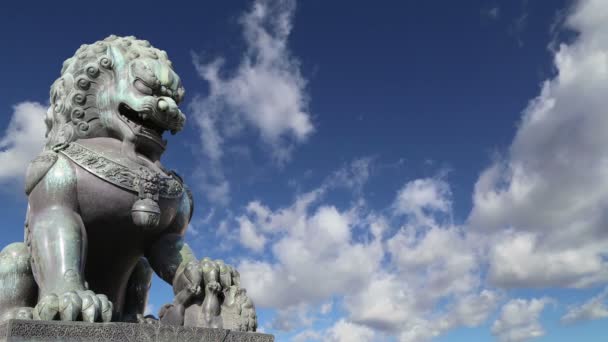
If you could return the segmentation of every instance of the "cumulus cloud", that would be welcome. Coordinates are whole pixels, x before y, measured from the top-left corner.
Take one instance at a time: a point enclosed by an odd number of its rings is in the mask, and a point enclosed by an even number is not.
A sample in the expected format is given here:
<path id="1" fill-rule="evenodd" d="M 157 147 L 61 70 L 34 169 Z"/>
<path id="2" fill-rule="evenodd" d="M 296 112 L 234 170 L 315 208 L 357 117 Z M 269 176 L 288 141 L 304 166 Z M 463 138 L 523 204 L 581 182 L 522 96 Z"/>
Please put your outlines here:
<path id="1" fill-rule="evenodd" d="M 499 289 L 489 289 L 483 275 L 500 288 L 537 287 L 588 287 L 608 280 L 608 269 L 604 255 L 608 247 L 608 172 L 607 136 L 608 118 L 604 112 L 604 95 L 608 89 L 608 9 L 603 1 L 588 0 L 578 3 L 565 23 L 580 34 L 573 42 L 561 45 L 554 52 L 555 75 L 543 83 L 541 92 L 525 109 L 515 137 L 506 154 L 481 173 L 475 185 L 472 210 L 464 227 L 452 222 L 452 196 L 448 182 L 440 177 L 412 180 L 396 191 L 393 203 L 383 210 L 370 210 L 363 201 L 355 200 L 345 207 L 326 201 L 326 194 L 340 187 L 350 188 L 359 200 L 371 169 L 371 159 L 363 159 L 331 175 L 317 189 L 299 195 L 291 204 L 274 208 L 261 201 L 251 201 L 237 218 L 237 231 L 241 244 L 252 251 L 269 253 L 266 260 L 243 259 L 240 264 L 243 283 L 258 306 L 279 309 L 273 326 L 284 330 L 307 329 L 296 337 L 303 340 L 331 337 L 339 341 L 345 330 L 358 332 L 347 339 L 376 339 L 384 333 L 395 336 L 401 341 L 427 341 L 459 326 L 474 327 L 483 324 L 504 298 Z M 262 52 L 260 57 L 247 57 L 234 75 L 223 78 L 221 61 L 199 65 L 199 69 L 212 88 L 209 99 L 198 98 L 200 128 L 212 130 L 206 154 L 210 160 L 220 160 L 227 140 L 248 127 L 255 129 L 279 160 L 313 131 L 280 121 L 267 127 L 261 116 L 246 116 L 241 102 L 225 98 L 243 84 L 258 84 L 248 78 L 237 81 L 243 69 L 266 66 Z M 551 299 L 513 299 L 504 304 L 491 332 L 501 341 L 522 341 L 545 334 L 538 320 Z M 605 316 L 606 312 L 602 294 L 571 310 L 562 319 L 565 323 Z M 310 326 L 319 310 L 312 309 L 334 299 L 343 315 L 330 330 L 312 331 Z M 290 29 L 280 30 L 277 23 L 289 16 L 276 15 L 252 35 L 246 35 L 248 44 L 264 37 L 287 37 Z M 243 23 L 246 32 L 251 23 L 260 23 L 268 12 L 269 2 L 259 1 Z M 304 95 L 299 107 L 306 114 Z M 303 92 L 305 81 L 296 88 Z M 298 65 L 288 58 L 291 68 Z"/>
<path id="2" fill-rule="evenodd" d="M 546 305 L 554 301 L 548 298 L 524 300 L 526 299 L 512 299 L 503 306 L 499 318 L 492 324 L 492 332 L 500 341 L 507 342 L 519 342 L 528 340 L 534 338 L 543 336 L 545 332 L 539 322 L 539 318 Z"/>
<path id="3" fill-rule="evenodd" d="M 478 286 L 480 282 L 478 271 L 478 260 L 471 243 L 463 236 L 460 228 L 451 226 L 445 227 L 433 227 L 425 230 L 418 227 L 408 225 L 403 228 L 387 241 L 387 247 L 394 263 L 405 276 L 409 273 L 418 275 L 423 273 L 423 277 L 416 276 L 412 277 L 406 276 L 410 286 L 415 285 L 422 291 L 421 298 L 428 297 L 430 300 L 453 293 L 465 293 Z"/>
<path id="4" fill-rule="evenodd" d="M 311 312 L 311 309 L 309 305 L 303 303 L 299 305 L 289 307 L 278 311 L 276 316 L 271 323 L 272 328 L 283 331 L 290 331 L 298 327 L 309 327 L 314 323 L 314 318 Z M 309 338 L 311 336 L 304 335 L 299 337 L 300 339 Z"/>
<path id="5" fill-rule="evenodd" d="M 354 291 L 364 284 L 375 270 L 379 268 L 382 255 L 382 247 L 380 241 L 354 242 L 352 234 L 354 219 L 352 211 L 342 211 L 331 205 L 322 205 L 308 214 L 308 207 L 300 210 L 298 203 L 307 202 L 300 197 L 288 208 L 279 209 L 276 213 L 272 213 L 270 223 L 279 218 L 284 219 L 285 230 L 272 246 L 272 253 L 277 262 L 273 263 L 245 260 L 239 267 L 242 280 L 257 305 L 278 308 L 285 308 L 303 303 L 319 303 L 328 299 L 333 295 Z M 293 211 L 301 210 L 299 216 Z"/>
<path id="6" fill-rule="evenodd" d="M 389 217 L 365 207 L 360 200 L 346 208 L 340 208 L 327 202 L 325 195 L 334 188 L 331 176 L 328 182 L 316 189 L 298 196 L 290 206 L 274 209 L 258 201 L 250 202 L 239 220 L 251 226 L 258 234 L 265 236 L 273 261 L 244 260 L 239 266 L 242 282 L 258 306 L 278 308 L 275 327 L 287 330 L 308 327 L 297 338 L 307 340 L 320 336 L 334 336 L 334 340 L 352 338 L 373 339 L 383 334 L 398 335 L 401 341 L 423 341 L 431 339 L 459 326 L 477 326 L 483 323 L 498 304 L 500 297 L 497 293 L 483 288 L 478 263 L 477 242 L 467 237 L 462 228 L 434 216 L 451 216 L 451 192 L 447 183 L 439 179 L 419 179 L 406 183 L 395 195 L 395 200 L 384 212 L 396 213 Z M 335 331 L 312 332 L 309 328 L 316 315 L 324 315 L 312 307 L 322 307 L 336 298 L 346 315 L 334 327 Z M 354 336 L 346 335 L 344 327 L 353 327 Z"/>
<path id="7" fill-rule="evenodd" d="M 369 157 L 357 159 L 333 173 L 326 181 L 326 186 L 338 188 L 342 187 L 353 190 L 357 195 L 361 195 L 361 192 L 364 186 L 367 182 L 372 172 L 372 163 L 373 159 Z"/>
<path id="8" fill-rule="evenodd" d="M 288 47 L 288 40 L 292 27 L 296 4 L 294 0 L 256 0 L 250 10 L 240 18 L 246 48 L 238 67 L 232 71 L 225 70 L 224 61 L 221 57 L 209 62 L 195 56 L 194 63 L 199 75 L 209 85 L 209 93 L 205 96 L 198 94 L 190 104 L 192 115 L 200 130 L 203 156 L 207 170 L 201 171 L 202 186 L 210 201 L 226 204 L 229 199 L 229 184 L 223 172 L 221 160 L 225 153 L 226 143 L 246 132 L 255 132 L 260 138 L 263 146 L 270 150 L 274 160 L 280 164 L 288 161 L 294 147 L 303 142 L 313 133 L 314 127 L 308 108 L 308 95 L 306 91 L 306 80 L 301 74 L 298 61 L 291 53 Z"/>
<path id="9" fill-rule="evenodd" d="M 443 213 L 449 212 L 451 208 L 450 194 L 449 185 L 444 181 L 440 179 L 434 179 L 429 178 L 425 179 L 420 179 L 407 183 L 398 193 L 393 207 L 397 214 L 412 215 L 416 220 L 420 222 L 433 217 L 427 214 L 428 212 Z M 424 222 L 423 223 L 428 224 L 431 222 Z"/>
<path id="10" fill-rule="evenodd" d="M 202 131 L 203 148 L 211 159 L 219 159 L 222 154 L 222 146 L 227 138 L 242 130 L 245 123 L 255 129 L 264 141 L 272 147 L 276 158 L 282 160 L 288 157 L 293 143 L 304 141 L 314 130 L 308 108 L 308 97 L 305 90 L 306 81 L 300 73 L 298 61 L 291 55 L 287 45 L 292 26 L 295 4 L 294 0 L 258 0 L 241 19 L 246 46 L 246 50 L 238 69 L 227 77 L 221 76 L 224 61 L 220 58 L 208 63 L 195 61 L 199 74 L 209 85 L 210 91 L 208 97 L 199 97 L 192 104 L 193 114 Z"/>
<path id="11" fill-rule="evenodd" d="M 12 115 L 9 124 L 0 140 L 0 169 L 0 182 L 9 182 L 23 178 L 28 164 L 41 151 L 45 141 L 45 135 L 46 127 L 44 122 L 44 118 L 46 114 L 46 106 L 36 102 L 23 102 L 14 106 Z"/>
<path id="12" fill-rule="evenodd" d="M 230 183 L 226 178 L 219 163 L 211 162 L 200 168 L 194 173 L 195 182 L 200 188 L 205 197 L 213 204 L 224 205 L 228 204 L 230 200 Z"/>
<path id="13" fill-rule="evenodd" d="M 244 246 L 254 251 L 258 252 L 263 250 L 266 242 L 264 235 L 258 233 L 255 226 L 248 218 L 243 217 L 238 220 L 239 224 L 239 233 L 240 243 Z"/>
<path id="14" fill-rule="evenodd" d="M 572 307 L 568 311 L 561 319 L 561 322 L 568 324 L 589 320 L 595 320 L 608 317 L 608 308 L 607 304 L 608 296 L 608 288 L 607 288 L 581 305 Z"/>
<path id="15" fill-rule="evenodd" d="M 321 341 L 322 337 L 321 338 L 321 333 L 313 330 L 305 330 L 301 332 L 292 337 L 291 341 L 296 342 L 306 342 L 317 341 Z"/>
<path id="16" fill-rule="evenodd" d="M 452 319 L 457 322 L 452 322 L 452 326 L 461 325 L 471 327 L 475 327 L 484 323 L 488 317 L 497 307 L 501 297 L 497 292 L 485 289 L 478 293 L 472 293 L 464 296 L 457 301 L 453 309 L 454 314 Z"/>
<path id="17" fill-rule="evenodd" d="M 294 336 L 291 340 L 295 342 L 309 342 L 313 341 L 334 342 L 359 342 L 378 341 L 378 334 L 373 330 L 365 326 L 354 323 L 344 319 L 340 319 L 331 326 L 323 331 L 305 330 Z"/>
<path id="18" fill-rule="evenodd" d="M 580 1 L 566 20 L 566 27 L 580 33 L 572 43 L 560 45 L 554 54 L 555 76 L 544 82 L 539 96 L 532 100 L 524 111 L 519 127 L 505 159 L 499 160 L 481 174 L 476 184 L 473 199 L 473 208 L 468 221 L 472 228 L 485 234 L 499 232 L 490 252 L 491 278 L 498 286 L 549 287 L 584 287 L 608 281 L 608 266 L 602 255 L 608 248 L 608 232 L 605 228 L 608 223 L 608 151 L 605 147 L 608 143 L 608 117 L 605 112 L 605 98 L 608 88 L 608 4 L 600 0 Z"/>
<path id="19" fill-rule="evenodd" d="M 499 235 L 500 239 L 492 245 L 489 260 L 490 265 L 489 278 L 492 282 L 508 288 L 520 287 L 524 284 L 533 287 L 543 287 L 549 283 L 562 284 L 575 287 L 584 287 L 599 281 L 607 275 L 602 257 L 602 243 L 591 242 L 583 248 L 575 248 L 563 247 L 559 249 L 551 250 L 542 247 L 541 235 L 535 233 L 507 231 Z"/>
<path id="20" fill-rule="evenodd" d="M 341 319 L 328 329 L 327 334 L 327 339 L 324 341 L 331 342 L 360 342 L 375 341 L 376 335 L 374 331 L 367 327 L 355 324 Z"/>
<path id="21" fill-rule="evenodd" d="M 501 297 L 497 292 L 483 288 L 479 267 L 480 257 L 480 241 L 467 236 L 463 228 L 438 218 L 451 215 L 451 192 L 449 186 L 444 180 L 428 178 L 409 181 L 398 191 L 392 207 L 398 216 L 406 218 L 400 228 L 386 238 L 384 251 L 391 267 L 377 272 L 364 289 L 354 294 L 345 296 L 345 307 L 352 321 L 399 336 L 399 341 L 425 341 L 430 340 L 458 326 L 479 327 L 496 308 Z"/>

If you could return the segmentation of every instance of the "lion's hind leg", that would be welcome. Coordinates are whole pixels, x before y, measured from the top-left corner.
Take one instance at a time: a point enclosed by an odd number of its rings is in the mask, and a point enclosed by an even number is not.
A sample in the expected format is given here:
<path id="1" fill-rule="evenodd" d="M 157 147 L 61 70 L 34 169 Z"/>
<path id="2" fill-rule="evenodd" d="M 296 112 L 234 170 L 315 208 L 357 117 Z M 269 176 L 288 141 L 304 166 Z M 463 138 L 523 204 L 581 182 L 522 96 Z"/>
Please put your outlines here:
<path id="1" fill-rule="evenodd" d="M 129 279 L 126 291 L 125 302 L 122 319 L 123 321 L 145 323 L 150 323 L 153 319 L 145 315 L 145 311 L 148 300 L 148 296 L 151 284 L 153 271 L 146 258 L 142 257 L 138 262 L 132 272 Z"/>
<path id="2" fill-rule="evenodd" d="M 38 287 L 33 277 L 30 259 L 31 259 L 29 251 L 25 243 L 14 243 L 5 247 L 0 253 L 0 321 L 14 318 L 21 319 L 32 319 L 32 309 L 36 304 L 38 292 Z"/>

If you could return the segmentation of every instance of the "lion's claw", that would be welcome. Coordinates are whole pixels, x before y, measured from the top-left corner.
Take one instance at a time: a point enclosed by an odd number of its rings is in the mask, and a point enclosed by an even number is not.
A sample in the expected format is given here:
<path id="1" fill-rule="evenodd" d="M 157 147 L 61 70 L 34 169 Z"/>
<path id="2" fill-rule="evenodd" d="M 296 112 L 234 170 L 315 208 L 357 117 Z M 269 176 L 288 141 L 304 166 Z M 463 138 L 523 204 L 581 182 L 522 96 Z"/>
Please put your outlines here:
<path id="1" fill-rule="evenodd" d="M 106 295 L 100 294 L 96 296 L 100 299 L 101 303 L 101 318 L 103 322 L 110 322 L 112 319 L 113 309 L 113 305 L 111 301 L 105 296 Z"/>
<path id="2" fill-rule="evenodd" d="M 206 287 L 212 292 L 215 293 L 220 292 L 222 288 L 220 284 L 219 283 L 215 281 L 212 281 L 208 283 Z"/>
<path id="3" fill-rule="evenodd" d="M 83 301 L 74 291 L 70 291 L 63 294 L 59 300 L 59 307 L 60 319 L 63 321 L 75 321 L 81 313 Z"/>
<path id="4" fill-rule="evenodd" d="M 195 287 L 194 285 L 189 287 L 188 286 L 188 290 L 192 295 L 196 296 L 200 295 L 202 290 L 201 289 L 200 285 L 196 285 Z"/>
<path id="5" fill-rule="evenodd" d="M 37 320 L 54 320 L 57 315 L 59 311 L 59 303 L 57 295 L 53 294 L 49 294 L 42 297 L 39 301 L 37 305 L 35 306 L 33 314 L 33 318 Z"/>
<path id="6" fill-rule="evenodd" d="M 49 294 L 44 296 L 38 303 L 33 311 L 33 318 L 39 320 L 53 320 L 94 322 L 110 322 L 112 318 L 113 305 L 105 295 L 98 295 L 89 290 L 83 291 L 68 291 L 59 296 L 55 294 Z"/>

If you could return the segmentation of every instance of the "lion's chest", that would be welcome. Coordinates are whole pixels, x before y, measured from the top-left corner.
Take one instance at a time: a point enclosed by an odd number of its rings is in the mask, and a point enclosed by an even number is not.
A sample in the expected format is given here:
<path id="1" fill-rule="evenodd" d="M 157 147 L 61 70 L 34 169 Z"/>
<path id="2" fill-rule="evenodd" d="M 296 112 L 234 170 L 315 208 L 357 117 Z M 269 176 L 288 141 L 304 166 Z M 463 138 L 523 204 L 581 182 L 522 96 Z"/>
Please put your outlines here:
<path id="1" fill-rule="evenodd" d="M 110 240 L 118 239 L 127 240 L 139 240 L 159 234 L 168 227 L 175 217 L 178 211 L 180 202 L 180 198 L 159 198 L 158 202 L 161 212 L 159 224 L 156 228 L 144 229 L 134 224 L 131 215 L 132 206 L 139 198 L 137 194 L 119 187 L 90 173 L 82 168 L 77 168 L 78 181 L 77 192 L 80 214 L 87 232 L 91 234 L 115 235 L 106 237 Z"/>

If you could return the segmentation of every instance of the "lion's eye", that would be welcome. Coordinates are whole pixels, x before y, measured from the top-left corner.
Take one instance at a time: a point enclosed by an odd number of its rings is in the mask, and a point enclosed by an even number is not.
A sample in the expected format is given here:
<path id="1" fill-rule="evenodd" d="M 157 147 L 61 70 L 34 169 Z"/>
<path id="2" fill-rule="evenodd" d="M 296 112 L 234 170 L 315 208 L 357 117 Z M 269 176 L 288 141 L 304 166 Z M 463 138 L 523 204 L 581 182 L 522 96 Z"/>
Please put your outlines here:
<path id="1" fill-rule="evenodd" d="M 135 88 L 142 93 L 148 95 L 153 95 L 154 92 L 152 88 L 146 84 L 140 79 L 136 79 L 134 83 Z"/>

